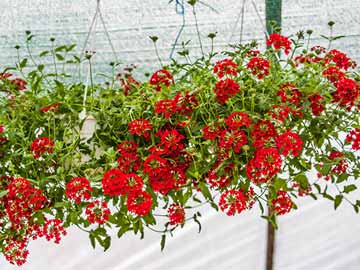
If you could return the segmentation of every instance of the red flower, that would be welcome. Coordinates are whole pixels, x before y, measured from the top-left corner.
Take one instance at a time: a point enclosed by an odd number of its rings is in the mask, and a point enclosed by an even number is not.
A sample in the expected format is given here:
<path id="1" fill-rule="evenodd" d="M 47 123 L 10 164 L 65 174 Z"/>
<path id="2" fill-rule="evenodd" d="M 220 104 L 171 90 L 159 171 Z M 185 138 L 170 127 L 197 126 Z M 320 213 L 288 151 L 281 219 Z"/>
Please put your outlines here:
<path id="1" fill-rule="evenodd" d="M 213 126 L 207 125 L 202 129 L 203 137 L 206 140 L 214 140 L 220 135 L 221 129 L 219 126 Z"/>
<path id="2" fill-rule="evenodd" d="M 322 75 L 326 77 L 330 82 L 335 84 L 336 83 L 341 79 L 345 77 L 345 73 L 341 71 L 338 67 L 334 66 L 330 66 L 332 67 L 329 67 L 322 72 Z"/>
<path id="3" fill-rule="evenodd" d="M 125 141 L 119 144 L 118 143 L 118 147 L 117 151 L 121 153 L 120 154 L 128 153 L 132 153 L 137 151 L 138 145 L 134 142 L 129 141 Z"/>
<path id="4" fill-rule="evenodd" d="M 227 129 L 223 130 L 220 136 L 219 143 L 219 147 L 224 149 L 227 150 L 233 149 L 235 153 L 240 153 L 241 151 L 241 147 L 247 144 L 248 143 L 246 134 L 244 131 L 240 130 L 225 130 Z"/>
<path id="5" fill-rule="evenodd" d="M 189 115 L 194 111 L 192 110 L 199 105 L 198 101 L 195 95 L 187 92 L 186 93 L 183 97 L 181 94 L 182 93 L 177 93 L 173 100 L 176 104 L 176 112 L 179 112 L 177 113 L 185 115 Z"/>
<path id="6" fill-rule="evenodd" d="M 356 128 L 352 130 L 351 130 L 349 134 L 348 134 L 346 138 L 346 142 L 351 143 L 352 143 L 352 149 L 355 150 L 360 150 L 360 128 Z"/>
<path id="7" fill-rule="evenodd" d="M 236 130 L 242 127 L 250 127 L 252 121 L 248 114 L 247 114 L 243 112 L 232 112 L 225 120 L 226 125 L 231 129 Z"/>
<path id="8" fill-rule="evenodd" d="M 249 162 L 246 166 L 246 173 L 248 177 L 253 183 L 258 184 L 264 183 L 268 181 L 280 171 L 282 165 L 282 161 L 281 157 L 278 152 L 276 148 L 265 148 L 255 151 L 255 157 L 249 161 Z"/>
<path id="9" fill-rule="evenodd" d="M 152 130 L 152 126 L 149 122 L 148 120 L 140 118 L 132 121 L 129 124 L 129 133 L 133 135 L 135 134 L 139 136 L 144 136 L 145 139 L 149 140 L 150 138 L 150 131 Z"/>
<path id="10" fill-rule="evenodd" d="M 246 209 L 246 199 L 242 192 L 238 190 L 228 190 L 221 194 L 221 196 L 219 202 L 220 209 L 224 212 L 229 216 L 235 215 L 236 213 L 240 213 L 244 210 Z"/>
<path id="11" fill-rule="evenodd" d="M 143 187 L 143 180 L 139 175 L 132 173 L 128 174 L 126 174 L 124 175 L 125 179 L 125 193 L 137 191 L 142 189 Z"/>
<path id="12" fill-rule="evenodd" d="M 11 84 L 15 86 L 19 91 L 26 90 L 27 82 L 24 80 L 20 78 L 16 78 L 16 79 L 11 80 Z"/>
<path id="13" fill-rule="evenodd" d="M 266 43 L 267 46 L 272 46 L 276 49 L 274 50 L 279 50 L 283 48 L 286 55 L 289 54 L 289 53 L 291 49 L 291 42 L 287 37 L 280 35 L 276 33 L 272 33 L 267 40 Z"/>
<path id="14" fill-rule="evenodd" d="M 326 52 L 326 48 L 321 46 L 313 46 L 311 49 L 311 51 L 317 53 L 315 54 L 319 55 Z"/>
<path id="15" fill-rule="evenodd" d="M 85 178 L 73 178 L 71 181 L 66 184 L 66 194 L 68 198 L 74 200 L 76 204 L 78 204 L 83 200 L 89 200 L 91 196 L 92 188 L 91 188 L 89 180 Z"/>
<path id="16" fill-rule="evenodd" d="M 144 163 L 144 172 L 152 176 L 156 176 L 160 174 L 167 166 L 167 160 L 160 157 L 160 156 L 153 154 L 151 154 L 151 155 L 147 157 Z"/>
<path id="17" fill-rule="evenodd" d="M 56 244 L 60 243 L 61 237 L 66 235 L 67 233 L 65 229 L 62 225 L 62 221 L 59 219 L 53 219 L 49 220 L 46 220 L 43 227 L 43 233 L 47 240 L 49 241 L 53 239 Z"/>
<path id="18" fill-rule="evenodd" d="M 185 139 L 185 136 L 180 133 L 175 129 L 170 129 L 172 130 L 165 129 L 167 130 L 162 130 L 157 133 L 157 134 L 160 138 L 161 143 L 160 145 L 165 148 L 166 152 L 169 153 L 174 152 L 178 153 L 180 151 L 184 149 L 184 144 L 180 142 Z"/>
<path id="19" fill-rule="evenodd" d="M 32 143 L 29 150 L 33 153 L 33 157 L 36 159 L 40 158 L 44 153 L 51 153 L 53 152 L 54 142 L 50 139 L 46 137 L 42 137 L 35 139 Z"/>
<path id="20" fill-rule="evenodd" d="M 151 175 L 150 173 L 149 177 L 150 185 L 155 192 L 159 192 L 164 195 L 166 195 L 169 191 L 174 189 L 176 186 L 176 181 L 173 175 L 170 170 L 166 168 L 162 168 L 161 172 L 156 175 Z"/>
<path id="21" fill-rule="evenodd" d="M 282 102 L 284 103 L 288 102 L 293 104 L 295 105 L 299 105 L 302 95 L 300 91 L 294 85 L 290 83 L 288 83 L 281 86 L 277 94 L 281 99 Z"/>
<path id="22" fill-rule="evenodd" d="M 86 208 L 85 213 L 89 222 L 93 224 L 95 223 L 102 224 L 109 220 L 110 213 L 110 209 L 108 207 L 106 202 L 97 200 L 96 201 L 89 203 L 87 207 Z"/>
<path id="23" fill-rule="evenodd" d="M 17 225 L 23 224 L 25 218 L 27 220 L 31 219 L 32 214 L 41 209 L 46 205 L 47 199 L 43 194 L 41 190 L 32 186 L 30 182 L 26 179 L 22 178 L 15 178 L 17 179 L 12 179 L 7 187 L 8 193 L 5 198 L 5 205 L 7 214 L 11 222 Z"/>
<path id="24" fill-rule="evenodd" d="M 48 106 L 41 108 L 40 111 L 43 111 L 41 112 L 45 113 L 49 111 L 53 111 L 56 112 L 59 107 L 60 107 L 60 103 L 56 103 L 52 104 Z"/>
<path id="25" fill-rule="evenodd" d="M 336 84 L 336 90 L 333 94 L 333 101 L 338 103 L 342 107 L 346 107 L 347 110 L 351 110 L 351 109 L 355 104 L 356 101 L 360 95 L 360 88 L 356 81 L 352 79 L 346 78 L 341 78 Z"/>
<path id="26" fill-rule="evenodd" d="M 348 59 L 347 55 L 335 49 L 333 49 L 327 53 L 324 59 L 326 64 L 333 63 L 338 67 L 338 68 L 346 70 L 350 68 L 354 68 L 356 67 L 356 63 L 349 58 Z"/>
<path id="27" fill-rule="evenodd" d="M 270 62 L 267 60 L 263 58 L 258 57 L 255 57 L 251 58 L 247 65 L 247 68 L 251 71 L 252 75 L 256 75 L 259 80 L 263 79 L 264 77 L 269 75 L 270 66 Z"/>
<path id="28" fill-rule="evenodd" d="M 165 99 L 157 102 L 155 106 L 155 113 L 157 114 L 161 114 L 167 119 L 171 118 L 172 114 L 176 113 L 177 109 L 177 104 L 175 100 L 171 99 Z"/>
<path id="29" fill-rule="evenodd" d="M 4 245 L 3 253 L 5 257 L 8 262 L 14 265 L 20 266 L 24 264 L 26 262 L 29 252 L 27 248 L 28 242 L 27 240 L 20 241 L 16 240 L 8 240 L 5 246 Z"/>
<path id="30" fill-rule="evenodd" d="M 290 154 L 294 157 L 296 157 L 300 155 L 303 147 L 303 142 L 299 135 L 298 134 L 293 132 L 288 131 L 276 137 L 276 145 L 282 155 L 287 156 Z"/>
<path id="31" fill-rule="evenodd" d="M 347 160 L 345 158 L 344 160 L 344 155 L 342 152 L 336 151 L 332 151 L 329 156 L 328 158 L 331 160 L 338 160 L 338 162 L 331 170 L 332 173 L 335 174 L 339 174 L 346 173 L 348 166 Z"/>
<path id="32" fill-rule="evenodd" d="M 117 158 L 118 168 L 125 173 L 132 172 L 134 172 L 140 169 L 142 165 L 142 162 L 136 152 L 131 152 L 129 153 L 125 152 L 127 153 L 122 153 L 118 159 Z"/>
<path id="33" fill-rule="evenodd" d="M 210 188 L 218 188 L 220 189 L 225 188 L 231 184 L 231 180 L 229 176 L 225 175 L 221 175 L 221 177 L 219 174 L 212 171 L 210 172 L 209 172 L 207 176 L 207 180 L 210 186 Z"/>
<path id="34" fill-rule="evenodd" d="M 150 212 L 152 205 L 152 198 L 149 193 L 148 193 L 144 191 L 137 191 L 129 193 L 127 201 L 127 207 L 129 212 L 136 214 L 140 216 L 144 216 L 148 214 Z"/>
<path id="35" fill-rule="evenodd" d="M 249 56 L 254 57 L 255 57 L 261 54 L 262 53 L 258 50 L 248 50 L 246 54 Z"/>
<path id="36" fill-rule="evenodd" d="M 171 204 L 169 208 L 168 207 L 169 220 L 169 224 L 171 225 L 175 225 L 184 223 L 185 219 L 185 211 L 183 207 L 181 205 L 177 204 Z"/>
<path id="37" fill-rule="evenodd" d="M 216 93 L 216 97 L 217 101 L 221 104 L 224 104 L 227 100 L 235 95 L 240 91 L 240 86 L 233 80 L 229 78 L 225 79 L 220 81 L 216 83 L 214 90 L 215 95 Z"/>
<path id="38" fill-rule="evenodd" d="M 115 196 L 124 195 L 126 194 L 125 185 L 126 185 L 124 173 L 118 169 L 110 169 L 109 171 L 105 172 L 105 173 L 102 180 L 102 186 L 104 194 L 110 196 Z"/>
<path id="39" fill-rule="evenodd" d="M 281 122 L 284 122 L 289 116 L 291 112 L 293 112 L 291 108 L 286 106 L 282 106 L 274 105 L 272 110 L 269 110 L 268 113 L 272 118 L 272 119 L 277 120 Z"/>
<path id="40" fill-rule="evenodd" d="M 276 138 L 277 134 L 276 130 L 273 124 L 268 120 L 259 120 L 254 126 L 252 132 L 251 131 L 251 136 L 253 139 L 253 143 L 254 147 L 259 148 L 263 147 L 265 143 L 269 142 L 270 140 Z"/>
<path id="41" fill-rule="evenodd" d="M 314 116 L 318 116 L 321 112 L 325 110 L 325 105 L 320 102 L 323 100 L 323 99 L 321 95 L 316 93 L 308 97 L 309 101 L 311 102 L 311 106 L 312 112 Z"/>
<path id="42" fill-rule="evenodd" d="M 225 75 L 229 75 L 236 76 L 238 75 L 237 68 L 238 68 L 237 64 L 230 59 L 223 59 L 225 60 L 218 61 L 215 65 L 213 71 L 219 78 L 223 78 Z"/>
<path id="43" fill-rule="evenodd" d="M 293 204 L 290 197 L 287 193 L 286 191 L 280 190 L 278 191 L 277 192 L 277 198 L 273 200 L 272 199 L 272 204 L 277 215 L 283 215 L 291 211 Z"/>
<path id="44" fill-rule="evenodd" d="M 150 81 L 150 85 L 155 86 L 156 91 L 160 91 L 163 86 L 169 87 L 172 84 L 174 84 L 174 80 L 173 77 L 169 71 L 162 69 L 157 71 L 151 76 Z"/>

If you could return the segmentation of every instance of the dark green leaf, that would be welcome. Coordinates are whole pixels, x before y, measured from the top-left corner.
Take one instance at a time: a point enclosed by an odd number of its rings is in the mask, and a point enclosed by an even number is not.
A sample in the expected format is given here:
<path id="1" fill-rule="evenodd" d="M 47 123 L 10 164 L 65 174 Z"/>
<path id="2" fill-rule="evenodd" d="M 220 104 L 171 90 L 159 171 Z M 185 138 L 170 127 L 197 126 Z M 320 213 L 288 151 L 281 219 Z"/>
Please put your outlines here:
<path id="1" fill-rule="evenodd" d="M 341 203 L 343 199 L 343 196 L 341 195 L 337 195 L 335 198 L 334 202 L 334 206 L 335 210 L 338 208 Z"/>

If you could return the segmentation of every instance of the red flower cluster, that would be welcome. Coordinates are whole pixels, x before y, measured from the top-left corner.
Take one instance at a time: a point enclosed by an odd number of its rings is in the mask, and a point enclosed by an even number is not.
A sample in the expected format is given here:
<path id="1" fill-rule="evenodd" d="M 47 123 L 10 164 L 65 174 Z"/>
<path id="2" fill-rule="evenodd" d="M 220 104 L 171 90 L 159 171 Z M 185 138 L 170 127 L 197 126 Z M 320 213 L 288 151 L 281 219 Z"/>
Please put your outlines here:
<path id="1" fill-rule="evenodd" d="M 301 99 L 302 95 L 300 91 L 294 85 L 290 83 L 288 83 L 281 86 L 277 94 L 281 99 L 282 102 L 285 103 L 291 103 L 297 106 L 298 105 L 300 104 Z"/>
<path id="2" fill-rule="evenodd" d="M 230 59 L 223 59 L 225 60 L 218 61 L 215 65 L 213 71 L 219 78 L 223 78 L 225 75 L 229 75 L 236 76 L 238 75 L 237 69 L 238 67 L 236 63 Z"/>
<path id="3" fill-rule="evenodd" d="M 346 142 L 351 143 L 352 143 L 352 149 L 355 150 L 360 150 L 360 128 L 356 128 L 352 130 L 351 130 L 349 134 L 348 134 L 346 138 Z"/>
<path id="4" fill-rule="evenodd" d="M 174 84 L 174 80 L 172 75 L 169 71 L 162 69 L 157 71 L 151 76 L 150 81 L 150 85 L 155 86 L 155 90 L 157 91 L 161 91 L 162 87 L 164 86 L 168 87 L 173 84 Z"/>
<path id="5" fill-rule="evenodd" d="M 60 103 L 55 103 L 48 106 L 44 107 L 43 107 L 39 110 L 44 113 L 51 111 L 56 112 L 60 106 Z"/>
<path id="6" fill-rule="evenodd" d="M 148 140 L 150 139 L 150 131 L 152 130 L 152 126 L 149 122 L 148 120 L 141 118 L 139 119 L 137 119 L 130 122 L 128 127 L 129 129 L 129 133 L 133 135 L 135 134 L 139 136 L 144 136 L 145 139 Z"/>
<path id="7" fill-rule="evenodd" d="M 171 99 L 164 99 L 159 101 L 158 101 L 155 106 L 155 113 L 157 114 L 161 114 L 167 119 L 171 118 L 172 114 L 176 113 L 177 105 L 175 100 Z"/>
<path id="8" fill-rule="evenodd" d="M 217 82 L 214 89 L 214 93 L 216 94 L 216 98 L 219 103 L 222 104 L 223 104 L 229 99 L 235 95 L 240 91 L 240 86 L 233 80 L 229 78 L 225 79 L 224 79 Z"/>
<path id="9" fill-rule="evenodd" d="M 184 223 L 185 219 L 185 211 L 184 209 L 181 205 L 177 204 L 171 204 L 169 208 L 168 207 L 169 223 L 171 225 L 176 225 Z"/>
<path id="10" fill-rule="evenodd" d="M 249 115 L 243 112 L 232 112 L 225 120 L 227 127 L 233 130 L 236 130 L 242 127 L 246 127 L 249 128 L 252 122 L 252 120 L 249 116 Z"/>
<path id="11" fill-rule="evenodd" d="M 215 140 L 219 135 L 221 131 L 221 129 L 220 127 L 215 125 L 215 126 L 206 125 L 202 130 L 204 140 Z"/>
<path id="12" fill-rule="evenodd" d="M 281 168 L 282 164 L 282 160 L 280 155 L 277 150 L 278 149 L 272 148 L 264 148 L 256 151 L 253 158 L 250 160 L 246 166 L 246 173 L 249 179 L 255 184 L 259 184 L 267 182 L 279 172 Z"/>
<path id="13" fill-rule="evenodd" d="M 144 191 L 139 190 L 134 192 L 129 193 L 127 201 L 127 207 L 129 212 L 136 214 L 140 216 L 144 216 L 148 214 L 150 212 L 152 205 L 152 198 L 150 194 Z"/>
<path id="14" fill-rule="evenodd" d="M 229 150 L 233 149 L 235 153 L 240 153 L 241 151 L 241 147 L 247 144 L 248 143 L 246 134 L 244 131 L 240 130 L 229 130 L 225 129 L 221 132 L 219 140 L 219 147 L 225 150 Z"/>
<path id="15" fill-rule="evenodd" d="M 331 66 L 327 68 L 322 72 L 322 75 L 326 77 L 330 82 L 335 84 L 341 79 L 345 77 L 345 73 L 341 71 L 338 67 L 334 66 Z"/>
<path id="16" fill-rule="evenodd" d="M 247 65 L 247 68 L 251 71 L 252 75 L 257 76 L 258 79 L 260 80 L 269 75 L 270 73 L 270 62 L 266 59 L 258 57 L 255 57 L 251 58 Z"/>
<path id="17" fill-rule="evenodd" d="M 293 132 L 288 131 L 276 137 L 276 145 L 282 155 L 287 156 L 290 154 L 294 157 L 295 157 L 299 156 L 302 151 L 303 145 L 304 144 L 302 140 L 298 134 Z"/>
<path id="18" fill-rule="evenodd" d="M 137 151 L 138 146 L 135 142 L 125 141 L 127 142 L 123 142 L 118 145 L 118 151 L 120 154 L 119 158 L 117 160 L 118 164 L 118 168 L 125 173 L 130 172 L 134 172 L 140 169 L 140 168 L 142 164 L 140 157 L 138 156 L 136 151 Z"/>
<path id="19" fill-rule="evenodd" d="M 277 215 L 283 215 L 291 211 L 293 204 L 289 195 L 286 191 L 282 190 L 278 190 L 280 191 L 277 191 L 277 198 L 273 200 L 272 201 L 273 208 Z"/>
<path id="20" fill-rule="evenodd" d="M 320 102 L 324 99 L 323 98 L 320 94 L 315 93 L 317 94 L 312 94 L 312 95 L 308 97 L 309 102 L 310 100 L 311 105 L 311 109 L 314 116 L 318 116 L 319 114 L 325 110 L 325 105 Z"/>
<path id="21" fill-rule="evenodd" d="M 110 196 L 114 196 L 125 195 L 126 193 L 124 189 L 124 174 L 121 170 L 117 169 L 110 169 L 109 171 L 105 172 L 105 173 L 102 180 L 102 187 L 104 194 Z"/>
<path id="22" fill-rule="evenodd" d="M 54 142 L 50 139 L 46 137 L 41 137 L 35 139 L 30 146 L 30 150 L 32 153 L 34 158 L 37 159 L 41 157 L 43 153 L 51 153 L 53 152 Z"/>
<path id="23" fill-rule="evenodd" d="M 351 68 L 355 68 L 356 67 L 356 63 L 350 59 L 347 55 L 335 49 L 333 49 L 327 53 L 324 59 L 326 64 L 333 63 L 339 68 L 341 69 L 348 70 L 351 66 Z"/>
<path id="24" fill-rule="evenodd" d="M 341 78 L 336 84 L 336 90 L 333 94 L 333 101 L 337 103 L 342 107 L 344 107 L 348 110 L 350 111 L 351 109 L 355 104 L 355 103 L 360 95 L 360 88 L 356 81 L 352 79 L 346 78 Z"/>
<path id="25" fill-rule="evenodd" d="M 225 212 L 228 216 L 232 216 L 236 214 L 236 213 L 240 213 L 247 208 L 246 202 L 246 198 L 242 192 L 238 190 L 228 190 L 223 193 L 222 193 L 220 197 L 219 204 L 221 211 Z"/>
<path id="26" fill-rule="evenodd" d="M 40 189 L 33 187 L 29 181 L 23 178 L 17 178 L 11 180 L 7 188 L 8 189 L 8 193 L 5 198 L 5 205 L 7 214 L 9 219 L 15 228 L 20 228 L 23 224 L 25 222 L 29 221 L 34 213 L 44 207 L 48 199 L 45 197 Z"/>
<path id="27" fill-rule="evenodd" d="M 87 207 L 86 208 L 85 213 L 89 222 L 93 224 L 97 223 L 98 224 L 104 224 L 107 220 L 108 222 L 110 214 L 110 210 L 108 207 L 107 202 L 103 201 L 96 200 L 96 201 L 89 203 Z"/>
<path id="28" fill-rule="evenodd" d="M 12 86 L 13 85 L 20 91 L 28 89 L 27 88 L 27 82 L 24 80 L 20 78 L 17 78 L 11 81 Z"/>
<path id="29" fill-rule="evenodd" d="M 43 226 L 43 231 L 45 238 L 49 241 L 51 241 L 53 239 L 56 244 L 59 244 L 62 236 L 65 236 L 67 233 L 65 229 L 62 225 L 62 221 L 59 219 L 52 219 L 48 220 L 45 220 L 45 222 Z"/>
<path id="30" fill-rule="evenodd" d="M 255 148 L 259 148 L 263 147 L 266 143 L 271 142 L 271 140 L 274 140 L 277 135 L 276 129 L 275 128 L 273 124 L 268 120 L 259 120 L 253 127 L 251 134 L 251 136 L 253 140 L 253 144 Z"/>
<path id="31" fill-rule="evenodd" d="M 7 82 L 12 86 L 16 88 L 16 89 L 20 91 L 25 90 L 26 90 L 27 82 L 24 80 L 20 78 L 11 79 L 9 78 L 13 76 L 11 73 L 2 72 L 4 73 L 0 73 L 0 81 Z"/>
<path id="32" fill-rule="evenodd" d="M 27 240 L 20 241 L 16 240 L 11 240 L 9 241 L 8 241 L 3 251 L 3 253 L 7 261 L 14 265 L 16 264 L 16 265 L 20 266 L 24 264 L 26 262 L 29 252 L 27 248 L 28 242 Z"/>
<path id="33" fill-rule="evenodd" d="M 183 115 L 190 115 L 193 111 L 198 105 L 198 101 L 195 95 L 188 92 L 187 91 L 183 97 L 180 92 L 175 95 L 174 100 L 176 104 L 176 112 Z"/>
<path id="34" fill-rule="evenodd" d="M 280 35 L 276 33 L 271 33 L 266 42 L 266 45 L 269 46 L 273 46 L 275 49 L 276 50 L 284 49 L 284 51 L 286 55 L 289 54 L 289 53 L 291 49 L 291 42 L 287 37 Z"/>
<path id="35" fill-rule="evenodd" d="M 72 178 L 66 185 L 66 189 L 65 193 L 69 199 L 74 200 L 75 204 L 79 204 L 80 203 L 84 200 L 89 200 L 91 197 L 92 188 L 91 188 L 89 180 L 85 178 Z"/>
<path id="36" fill-rule="evenodd" d="M 329 158 L 331 160 L 337 160 L 337 164 L 330 170 L 334 174 L 340 175 L 338 174 L 346 173 L 348 167 L 348 163 L 346 159 L 344 159 L 344 155 L 342 152 L 336 151 L 332 151 L 329 155 L 328 159 Z"/>

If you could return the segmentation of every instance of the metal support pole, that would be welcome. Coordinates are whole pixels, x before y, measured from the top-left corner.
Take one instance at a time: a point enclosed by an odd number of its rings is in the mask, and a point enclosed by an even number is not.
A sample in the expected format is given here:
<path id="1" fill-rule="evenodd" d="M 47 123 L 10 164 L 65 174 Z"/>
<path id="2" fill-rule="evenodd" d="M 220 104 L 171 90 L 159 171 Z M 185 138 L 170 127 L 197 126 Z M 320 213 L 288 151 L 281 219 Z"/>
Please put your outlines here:
<path id="1" fill-rule="evenodd" d="M 281 27 L 282 4 L 282 0 L 265 0 L 266 10 L 266 25 L 267 33 L 270 34 L 274 32 L 274 28 L 270 22 L 276 22 L 275 27 Z M 273 270 L 274 261 L 275 247 L 275 229 L 269 221 L 267 228 L 267 239 L 266 270 Z M 273 213 L 271 207 L 268 207 L 268 214 L 269 216 Z"/>

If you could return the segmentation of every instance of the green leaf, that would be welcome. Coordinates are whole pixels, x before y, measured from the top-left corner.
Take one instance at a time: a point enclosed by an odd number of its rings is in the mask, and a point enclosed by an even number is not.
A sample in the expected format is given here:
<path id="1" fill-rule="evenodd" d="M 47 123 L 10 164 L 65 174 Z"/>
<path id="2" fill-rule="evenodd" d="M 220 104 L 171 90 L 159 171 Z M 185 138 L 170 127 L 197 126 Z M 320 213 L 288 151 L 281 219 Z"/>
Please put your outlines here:
<path id="1" fill-rule="evenodd" d="M 287 184 L 285 180 L 278 177 L 277 177 L 274 182 L 274 187 L 276 192 L 277 191 L 281 189 L 286 190 L 287 188 Z"/>
<path id="2" fill-rule="evenodd" d="M 111 244 L 111 237 L 109 236 L 107 236 L 103 242 L 104 252 L 108 250 Z"/>
<path id="3" fill-rule="evenodd" d="M 301 188 L 306 190 L 310 185 L 307 177 L 305 177 L 307 176 L 303 174 L 299 174 L 294 177 L 294 178 L 297 183 L 301 186 Z"/>
<path id="4" fill-rule="evenodd" d="M 341 195 L 337 195 L 335 198 L 334 202 L 334 206 L 335 210 L 338 208 L 341 203 L 343 199 L 343 196 Z"/>
<path id="5" fill-rule="evenodd" d="M 58 61 L 63 61 L 65 59 L 64 56 L 63 56 L 60 54 L 56 54 L 56 57 Z"/>
<path id="6" fill-rule="evenodd" d="M 162 252 L 165 246 L 166 238 L 166 234 L 163 234 L 161 240 L 160 244 L 161 246 L 161 250 Z"/>
<path id="7" fill-rule="evenodd" d="M 28 60 L 29 59 L 25 58 L 19 63 L 20 68 L 24 68 L 27 64 Z"/>
<path id="8" fill-rule="evenodd" d="M 94 250 L 96 246 L 96 244 L 95 237 L 93 233 L 94 232 L 90 232 L 89 236 L 91 244 L 91 245 L 93 248 Z"/>
<path id="9" fill-rule="evenodd" d="M 46 65 L 40 64 L 38 67 L 39 72 L 42 72 L 44 70 L 45 66 Z"/>
<path id="10" fill-rule="evenodd" d="M 124 224 L 119 230 L 117 234 L 118 238 L 120 238 L 129 230 L 130 224 Z"/>
<path id="11" fill-rule="evenodd" d="M 357 189 L 357 187 L 353 184 L 349 185 L 348 185 L 344 187 L 344 191 L 342 192 L 349 193 Z"/>
<path id="12" fill-rule="evenodd" d="M 212 196 L 208 188 L 205 183 L 201 182 L 198 186 L 200 189 L 205 198 L 211 201 L 213 200 Z"/>
<path id="13" fill-rule="evenodd" d="M 44 51 L 42 52 L 41 52 L 39 56 L 42 57 L 46 56 L 49 52 L 50 51 Z"/>
<path id="14" fill-rule="evenodd" d="M 349 175 L 345 173 L 341 174 L 338 176 L 338 177 L 336 182 L 339 183 L 340 183 L 348 179 Z"/>
<path id="15" fill-rule="evenodd" d="M 3 190 L 5 191 L 1 191 L 0 194 L 0 198 L 1 198 L 7 195 L 8 194 L 8 190 Z"/>

